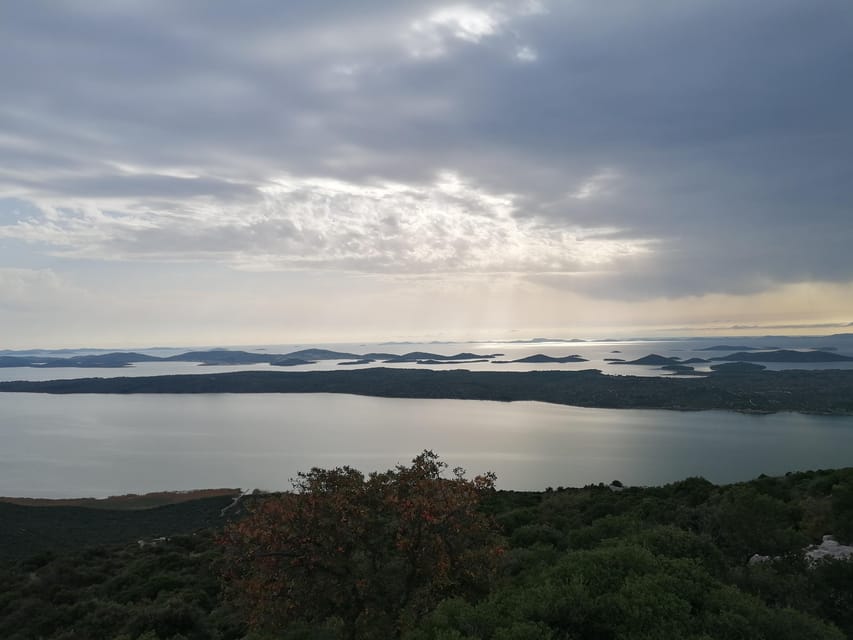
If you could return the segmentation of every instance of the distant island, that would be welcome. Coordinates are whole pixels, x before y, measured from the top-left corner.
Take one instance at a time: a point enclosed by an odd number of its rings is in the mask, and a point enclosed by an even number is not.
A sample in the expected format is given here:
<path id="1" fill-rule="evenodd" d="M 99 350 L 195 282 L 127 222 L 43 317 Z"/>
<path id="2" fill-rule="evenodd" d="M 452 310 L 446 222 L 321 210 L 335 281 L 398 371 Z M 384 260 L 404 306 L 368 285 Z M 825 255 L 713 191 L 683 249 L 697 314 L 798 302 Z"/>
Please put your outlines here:
<path id="1" fill-rule="evenodd" d="M 549 338 L 541 337 L 529 339 L 519 339 L 506 341 L 507 344 L 532 344 L 555 343 L 584 343 L 588 341 L 576 338 L 568 339 Z"/>
<path id="2" fill-rule="evenodd" d="M 589 360 L 578 355 L 571 355 L 559 357 L 554 357 L 541 354 L 536 354 L 530 356 L 514 360 L 495 360 L 494 363 L 499 364 L 528 363 L 558 363 L 581 362 L 585 362 Z"/>
<path id="3" fill-rule="evenodd" d="M 628 365 L 652 365 L 656 366 L 682 364 L 679 358 L 675 357 L 667 357 L 656 354 L 651 354 L 634 360 L 618 362 L 615 364 Z"/>
<path id="4" fill-rule="evenodd" d="M 243 371 L 230 373 L 1 382 L 0 392 L 21 392 L 62 394 L 85 393 L 120 394 L 149 393 L 176 394 L 209 393 L 344 393 L 379 397 L 459 399 L 509 401 L 537 401 L 585 407 L 686 410 L 721 409 L 752 413 L 768 413 L 783 411 L 823 414 L 853 415 L 853 370 L 787 371 L 743 371 L 742 363 L 737 367 L 725 367 L 701 377 L 689 378 L 666 376 L 622 376 L 606 375 L 597 370 L 575 371 L 486 371 L 377 368 L 325 371 L 278 372 L 274 371 Z"/>
<path id="5" fill-rule="evenodd" d="M 768 350 L 776 349 L 778 347 L 765 347 L 743 346 L 721 345 L 715 345 L 696 350 L 701 351 L 735 351 Z"/>
<path id="6" fill-rule="evenodd" d="M 115 352 L 103 354 L 63 357 L 50 357 L 37 354 L 29 355 L 0 355 L 0 368 L 26 367 L 31 368 L 123 368 L 142 362 L 191 362 L 209 366 L 227 366 L 261 364 L 280 366 L 310 365 L 322 360 L 343 360 L 350 364 L 366 364 L 376 361 L 388 363 L 424 363 L 428 361 L 441 362 L 490 360 L 503 354 L 487 354 L 461 353 L 453 355 L 445 355 L 427 352 L 412 352 L 404 354 L 378 353 L 359 354 L 311 348 L 284 354 L 248 352 L 240 350 L 216 349 L 201 351 L 190 351 L 172 356 L 160 357 L 134 352 Z"/>
<path id="7" fill-rule="evenodd" d="M 797 363 L 853 362 L 853 358 L 836 353 L 818 350 L 808 351 L 782 350 L 772 350 L 770 351 L 761 351 L 739 352 L 723 356 L 712 358 L 712 360 L 721 361 L 762 362 Z"/>
<path id="8" fill-rule="evenodd" d="M 383 358 L 384 362 L 393 364 L 400 363 L 416 363 L 419 361 L 442 361 L 446 362 L 459 361 L 487 360 L 503 354 L 488 354 L 484 355 L 466 352 L 448 356 L 439 354 L 424 352 L 411 352 L 409 353 Z"/>
<path id="9" fill-rule="evenodd" d="M 298 366 L 316 364 L 316 361 L 301 359 L 303 358 L 290 357 L 285 357 L 268 363 L 274 366 Z"/>
<path id="10" fill-rule="evenodd" d="M 126 368 L 138 363 L 196 363 L 207 367 L 227 366 L 268 365 L 272 367 L 296 367 L 313 365 L 321 361 L 337 360 L 339 366 L 352 367 L 377 363 L 397 365 L 406 364 L 421 366 L 460 365 L 487 362 L 498 364 L 558 364 L 588 362 L 587 358 L 577 354 L 555 356 L 539 353 L 515 359 L 500 359 L 504 354 L 463 352 L 450 355 L 421 351 L 398 354 L 383 352 L 357 353 L 316 348 L 308 348 L 286 353 L 277 353 L 224 349 L 197 350 L 168 356 L 158 356 L 129 351 L 63 356 L 51 355 L 43 350 L 13 353 L 6 351 L 0 358 L 0 368 L 15 368 L 22 367 L 44 369 L 73 368 Z M 687 373 L 699 376 L 709 373 L 685 368 L 695 364 L 719 362 L 766 363 L 824 363 L 853 362 L 853 357 L 826 350 L 760 349 L 756 347 L 722 344 L 703 348 L 698 351 L 735 351 L 708 359 L 694 357 L 684 360 L 676 356 L 666 356 L 654 353 L 632 360 L 613 357 L 603 358 L 610 365 L 629 365 L 658 367 L 673 372 Z M 582 340 L 563 340 L 565 344 Z"/>
<path id="11" fill-rule="evenodd" d="M 416 364 L 423 365 L 453 365 L 477 363 L 491 362 L 490 360 L 483 358 L 484 359 L 462 360 L 451 360 L 447 359 L 443 360 L 428 359 L 415 361 Z"/>
<path id="12" fill-rule="evenodd" d="M 694 367 L 688 365 L 680 364 L 668 364 L 660 367 L 661 370 L 669 371 L 679 373 L 684 373 L 695 372 Z"/>
<path id="13" fill-rule="evenodd" d="M 766 367 L 762 365 L 754 363 L 737 361 L 738 362 L 728 362 L 709 366 L 711 370 L 720 373 L 746 373 L 762 371 L 766 369 Z"/>
<path id="14" fill-rule="evenodd" d="M 104 354 L 66 357 L 68 358 L 42 356 L 38 355 L 24 356 L 14 356 L 6 355 L 0 356 L 0 368 L 19 367 L 50 368 L 66 367 L 87 368 L 116 368 L 128 366 L 132 363 L 141 362 L 161 361 L 169 359 L 132 352 L 116 352 Z"/>

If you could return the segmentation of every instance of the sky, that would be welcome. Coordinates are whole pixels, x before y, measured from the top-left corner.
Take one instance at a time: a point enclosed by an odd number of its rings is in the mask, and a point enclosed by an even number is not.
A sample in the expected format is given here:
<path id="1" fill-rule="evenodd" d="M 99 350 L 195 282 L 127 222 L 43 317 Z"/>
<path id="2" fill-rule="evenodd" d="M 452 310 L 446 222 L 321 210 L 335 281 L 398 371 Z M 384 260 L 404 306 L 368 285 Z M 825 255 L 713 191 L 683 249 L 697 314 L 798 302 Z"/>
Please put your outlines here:
<path id="1" fill-rule="evenodd" d="M 853 332 L 853 6 L 849 0 L 555 0 L 500 2 L 227 0 L 4 0 L 0 5 L 0 331 L 2 348 L 274 344 L 401 340 Z"/>

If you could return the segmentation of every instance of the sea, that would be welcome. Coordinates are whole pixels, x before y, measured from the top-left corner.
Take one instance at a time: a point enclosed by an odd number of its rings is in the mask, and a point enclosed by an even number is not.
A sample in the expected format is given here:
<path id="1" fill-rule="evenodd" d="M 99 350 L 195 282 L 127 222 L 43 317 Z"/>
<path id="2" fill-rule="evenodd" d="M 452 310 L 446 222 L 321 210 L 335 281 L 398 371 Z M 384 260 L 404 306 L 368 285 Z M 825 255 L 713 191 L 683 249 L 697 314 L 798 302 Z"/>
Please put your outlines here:
<path id="1" fill-rule="evenodd" d="M 0 393 L 0 495 L 27 497 L 97 497 L 154 491 L 228 487 L 270 490 L 288 489 L 297 472 L 346 465 L 368 472 L 407 463 L 423 450 L 433 450 L 451 467 L 462 466 L 472 475 L 488 471 L 497 473 L 499 489 L 531 490 L 622 481 L 629 485 L 658 485 L 697 475 L 721 484 L 792 471 L 849 466 L 853 457 L 853 417 L 819 416 L 788 413 L 756 416 L 723 411 L 690 412 L 580 408 L 542 403 L 377 398 L 335 394 L 66 395 Z M 466 351 L 513 360 L 534 354 L 583 356 L 587 362 L 542 365 L 481 363 L 428 365 L 432 368 L 463 368 L 473 370 L 598 369 L 612 375 L 670 375 L 657 367 L 619 364 L 604 358 L 633 359 L 654 353 L 686 359 L 726 354 L 702 349 L 717 345 L 824 349 L 853 356 L 853 341 L 846 338 L 757 339 L 564 342 L 544 339 L 535 342 L 264 345 L 234 348 L 280 354 L 314 346 L 353 353 L 422 351 L 447 355 Z M 1 379 L 45 379 L 173 374 L 279 368 L 266 365 L 210 367 L 189 363 L 157 363 L 113 369 L 0 369 Z M 846 363 L 801 365 L 768 364 L 768 368 L 852 368 Z M 338 369 L 338 361 L 322 361 L 285 370 Z M 191 349 L 135 349 L 164 356 Z"/>

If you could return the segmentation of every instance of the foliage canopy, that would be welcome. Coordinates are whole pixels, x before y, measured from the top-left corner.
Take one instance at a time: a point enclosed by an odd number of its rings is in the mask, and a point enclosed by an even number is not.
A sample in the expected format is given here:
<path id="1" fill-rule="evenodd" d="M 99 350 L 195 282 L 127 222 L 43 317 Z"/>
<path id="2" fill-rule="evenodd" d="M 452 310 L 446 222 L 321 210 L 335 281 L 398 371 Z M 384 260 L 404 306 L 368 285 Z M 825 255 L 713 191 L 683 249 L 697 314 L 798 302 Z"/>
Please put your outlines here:
<path id="1" fill-rule="evenodd" d="M 799 472 L 720 487 L 696 477 L 660 487 L 627 487 L 618 493 L 603 484 L 538 492 L 491 491 L 492 477 L 470 482 L 450 473 L 429 451 L 411 466 L 366 477 L 350 469 L 316 470 L 299 477 L 294 494 L 250 496 L 246 525 L 233 525 L 215 544 L 206 500 L 148 511 L 138 525 L 105 510 L 28 507 L 0 508 L 0 539 L 6 534 L 8 559 L 0 558 L 0 637 L 11 640 L 334 640 L 402 637 L 406 640 L 497 640 L 593 638 L 620 640 L 739 638 L 774 640 L 839 640 L 853 637 L 853 559 L 808 562 L 803 547 L 833 533 L 841 544 L 853 544 L 853 468 Z M 62 531 L 89 530 L 92 543 L 123 536 L 128 544 L 80 549 L 82 537 L 70 536 L 64 545 L 34 556 L 21 552 L 37 549 L 16 531 L 38 539 L 47 526 Z M 460 523 L 459 546 L 446 551 L 440 504 L 452 506 L 444 525 Z M 282 542 L 301 524 L 322 523 L 289 549 Z M 491 514 L 507 541 L 504 553 L 486 514 Z M 135 541 L 154 527 L 161 533 L 141 545 Z M 219 578 L 223 567 L 231 578 L 224 593 Z M 753 552 L 770 556 L 765 562 L 749 562 Z M 289 504 L 298 509 L 285 517 L 278 513 Z M 333 539 L 345 552 L 320 543 Z M 257 593 L 269 602 L 253 602 Z M 246 626 L 251 613 L 255 629 Z"/>
<path id="2" fill-rule="evenodd" d="M 366 476 L 353 468 L 315 469 L 299 475 L 292 492 L 261 502 L 246 518 L 228 527 L 221 539 L 228 553 L 228 579 L 234 592 L 249 612 L 252 625 L 261 628 L 279 628 L 299 623 L 319 624 L 336 618 L 347 638 L 396 637 L 411 628 L 441 600 L 453 596 L 469 596 L 485 592 L 502 550 L 492 520 L 479 509 L 481 498 L 495 488 L 493 473 L 466 480 L 463 469 L 455 469 L 449 478 L 442 476 L 447 466 L 432 451 L 425 451 L 408 465 Z"/>

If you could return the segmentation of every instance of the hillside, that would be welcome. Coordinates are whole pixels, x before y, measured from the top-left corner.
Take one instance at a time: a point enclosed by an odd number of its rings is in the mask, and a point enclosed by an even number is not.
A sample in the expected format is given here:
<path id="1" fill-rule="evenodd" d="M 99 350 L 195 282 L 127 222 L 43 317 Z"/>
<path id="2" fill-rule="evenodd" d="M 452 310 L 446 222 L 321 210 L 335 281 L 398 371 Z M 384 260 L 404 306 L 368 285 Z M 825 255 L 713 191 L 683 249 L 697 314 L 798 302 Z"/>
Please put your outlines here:
<path id="1" fill-rule="evenodd" d="M 480 508 L 491 516 L 504 545 L 501 560 L 487 591 L 442 601 L 402 636 L 408 640 L 437 640 L 441 638 L 712 638 L 772 638 L 776 640 L 840 640 L 853 634 L 853 560 L 827 560 L 810 565 L 803 550 L 829 532 L 841 543 L 853 543 L 853 468 L 795 473 L 719 487 L 695 477 L 661 487 L 624 487 L 619 483 L 529 492 L 498 491 L 485 497 Z M 67 507 L 42 508 L 0 504 L 5 560 L 0 559 L 0 636 L 7 640 L 132 639 L 136 640 L 306 638 L 345 639 L 336 619 L 305 619 L 271 635 L 249 634 L 239 596 L 218 578 L 226 556 L 216 540 L 224 520 L 218 515 L 224 498 L 212 498 L 143 511 L 119 512 Z M 356 637 L 360 640 L 376 637 L 369 624 Z M 8 532 L 27 529 L 27 535 L 8 536 Z M 272 495 L 252 498 L 257 501 L 277 499 Z"/>

